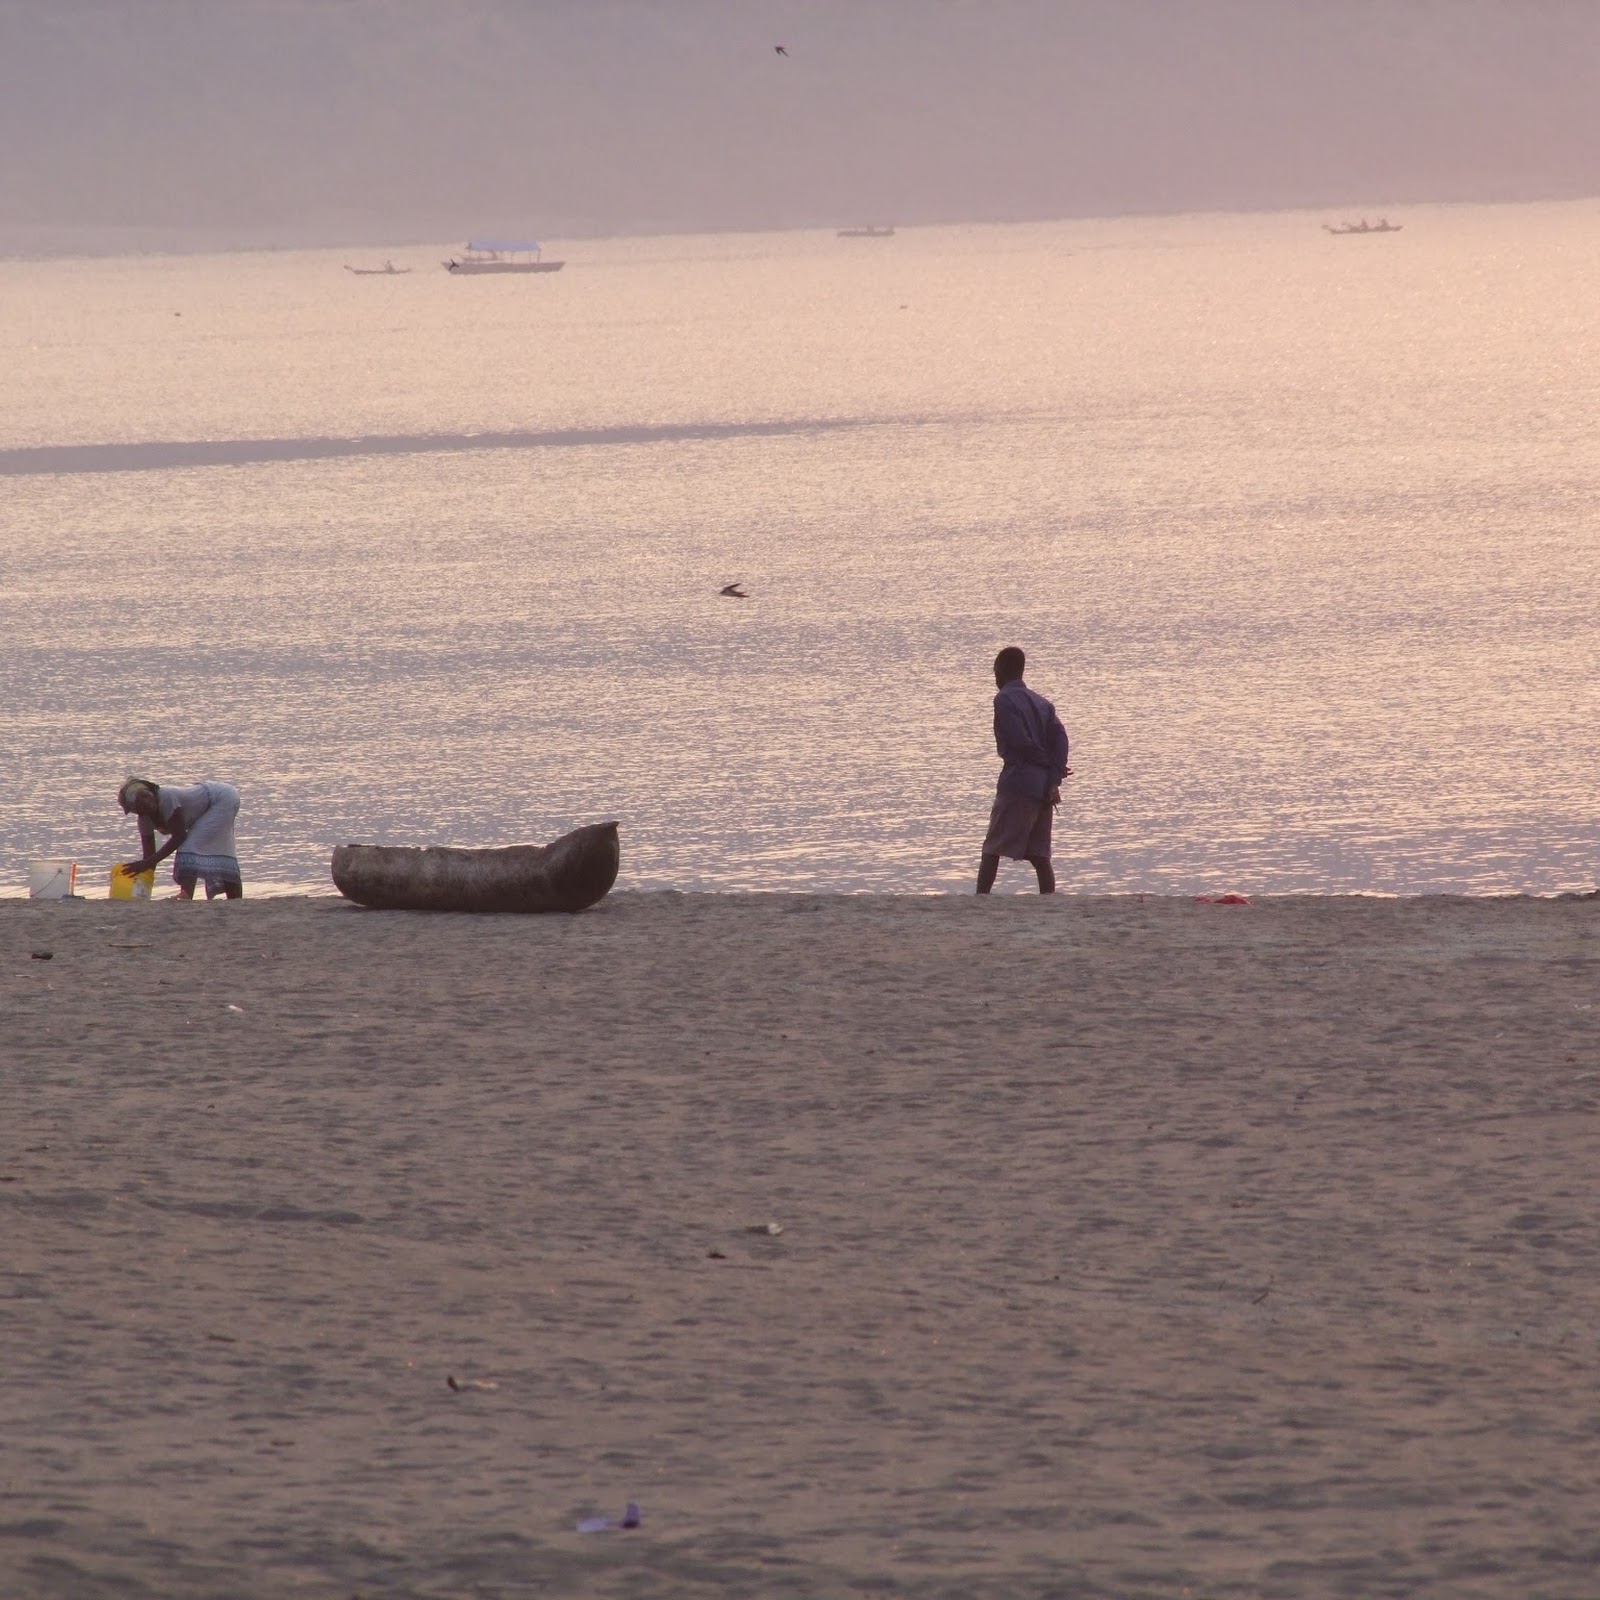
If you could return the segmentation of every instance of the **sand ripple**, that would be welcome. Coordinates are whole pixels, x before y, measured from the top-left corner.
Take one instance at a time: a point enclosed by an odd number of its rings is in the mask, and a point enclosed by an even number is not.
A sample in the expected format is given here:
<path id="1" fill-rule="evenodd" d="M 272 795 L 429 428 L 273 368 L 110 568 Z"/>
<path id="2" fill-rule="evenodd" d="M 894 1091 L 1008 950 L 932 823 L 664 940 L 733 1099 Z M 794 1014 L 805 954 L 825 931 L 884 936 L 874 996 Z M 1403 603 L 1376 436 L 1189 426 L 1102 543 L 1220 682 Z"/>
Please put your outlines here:
<path id="1" fill-rule="evenodd" d="M 6 1381 L 0 1388 L 0 1591 L 9 1597 L 774 1595 L 1290 1597 L 1444 1594 L 1469 1600 L 1590 1595 L 1599 1558 L 1600 1435 L 1592 1402 L 1600 1233 L 1593 1211 L 1600 902 L 1270 900 L 1250 910 L 1167 900 L 851 899 L 620 894 L 579 919 L 460 918 L 360 912 L 329 900 L 212 906 L 0 903 L 6 1118 L 0 1137 Z M 582 1536 L 573 1522 L 642 1501 L 639 1532 Z"/>

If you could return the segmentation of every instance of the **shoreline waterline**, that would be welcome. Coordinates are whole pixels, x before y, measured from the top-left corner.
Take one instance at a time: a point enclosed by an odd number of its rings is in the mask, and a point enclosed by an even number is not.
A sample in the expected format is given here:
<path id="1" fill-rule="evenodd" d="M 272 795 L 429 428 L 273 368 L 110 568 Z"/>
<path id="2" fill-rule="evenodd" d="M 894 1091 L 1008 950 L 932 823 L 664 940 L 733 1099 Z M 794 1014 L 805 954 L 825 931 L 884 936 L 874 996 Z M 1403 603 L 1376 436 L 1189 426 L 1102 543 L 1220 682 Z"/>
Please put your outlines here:
<path id="1" fill-rule="evenodd" d="M 1214 905 L 1227 910 L 1222 894 L 1242 894 L 1248 904 L 1233 909 L 1259 909 L 1335 903 L 1476 904 L 1575 902 L 1600 898 L 1600 888 L 1539 891 L 1506 890 L 1477 893 L 1411 893 L 1383 890 L 1304 891 L 1259 894 L 1220 888 L 1196 895 L 1163 891 L 1079 894 L 1065 888 L 1043 897 L 1031 888 L 998 888 L 987 896 L 978 896 L 970 890 L 936 889 L 918 891 L 782 889 L 685 889 L 653 886 L 612 889 L 600 906 L 619 901 L 641 900 L 773 903 L 788 900 L 897 904 L 949 903 L 967 900 L 1039 900 L 1053 904 L 1106 905 Z M 245 904 L 344 904 L 355 910 L 369 910 L 345 899 L 335 887 L 316 890 L 297 888 L 257 890 L 247 883 L 243 900 L 209 902 L 201 892 L 188 904 L 229 903 L 236 909 Z M 0 906 L 111 903 L 110 893 L 80 893 L 55 899 L 35 899 L 25 890 L 0 890 Z M 179 897 L 159 887 L 146 904 L 177 901 Z M 475 915 L 471 913 L 415 913 L 421 915 Z M 476 915 L 518 916 L 526 913 L 485 913 Z"/>

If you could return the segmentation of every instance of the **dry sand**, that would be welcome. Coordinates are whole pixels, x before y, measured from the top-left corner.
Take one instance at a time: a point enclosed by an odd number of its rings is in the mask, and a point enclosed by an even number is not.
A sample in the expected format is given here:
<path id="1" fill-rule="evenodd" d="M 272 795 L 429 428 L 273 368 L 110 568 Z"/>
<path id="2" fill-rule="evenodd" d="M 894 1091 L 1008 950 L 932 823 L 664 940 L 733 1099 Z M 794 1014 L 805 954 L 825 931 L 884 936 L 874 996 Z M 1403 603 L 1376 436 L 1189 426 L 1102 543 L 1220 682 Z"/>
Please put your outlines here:
<path id="1" fill-rule="evenodd" d="M 1600 1594 L 1600 1226 L 1596 1220 L 1600 901 L 1294 899 L 1237 909 L 1154 899 L 910 899 L 621 894 L 580 918 L 476 918 L 364 912 L 335 901 L 1 904 L 0 1595 L 16 1597 L 673 1595 L 1575 1597 Z M 643 1529 L 583 1536 L 573 1522 L 642 1502 Z"/>

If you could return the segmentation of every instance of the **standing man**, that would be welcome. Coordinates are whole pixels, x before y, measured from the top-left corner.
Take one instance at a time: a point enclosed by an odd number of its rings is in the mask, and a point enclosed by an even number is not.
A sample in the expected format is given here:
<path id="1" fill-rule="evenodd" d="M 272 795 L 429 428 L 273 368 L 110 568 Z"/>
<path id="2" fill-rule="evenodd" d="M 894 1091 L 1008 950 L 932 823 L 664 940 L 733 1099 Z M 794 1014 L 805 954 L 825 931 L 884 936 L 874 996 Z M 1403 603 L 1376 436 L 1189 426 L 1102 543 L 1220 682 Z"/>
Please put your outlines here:
<path id="1" fill-rule="evenodd" d="M 181 899 L 192 899 L 198 881 L 204 880 L 208 900 L 220 893 L 231 899 L 242 897 L 242 882 L 233 827 L 241 804 L 238 792 L 231 784 L 209 782 L 186 787 L 162 786 L 142 778 L 131 778 L 122 785 L 117 798 L 124 813 L 138 818 L 142 853 L 138 859 L 122 864 L 131 875 L 147 870 L 175 852 L 174 876 Z M 155 833 L 168 834 L 167 842 L 157 848 Z"/>
<path id="2" fill-rule="evenodd" d="M 1055 892 L 1055 880 L 1050 861 L 1053 808 L 1060 803 L 1060 784 L 1068 773 L 1069 738 L 1050 701 L 1028 688 L 1023 681 L 1025 654 L 1019 647 L 1008 646 L 995 657 L 994 729 L 997 751 L 1003 763 L 981 856 L 976 893 L 990 894 L 1002 858 L 1025 859 L 1035 868 L 1041 895 Z"/>

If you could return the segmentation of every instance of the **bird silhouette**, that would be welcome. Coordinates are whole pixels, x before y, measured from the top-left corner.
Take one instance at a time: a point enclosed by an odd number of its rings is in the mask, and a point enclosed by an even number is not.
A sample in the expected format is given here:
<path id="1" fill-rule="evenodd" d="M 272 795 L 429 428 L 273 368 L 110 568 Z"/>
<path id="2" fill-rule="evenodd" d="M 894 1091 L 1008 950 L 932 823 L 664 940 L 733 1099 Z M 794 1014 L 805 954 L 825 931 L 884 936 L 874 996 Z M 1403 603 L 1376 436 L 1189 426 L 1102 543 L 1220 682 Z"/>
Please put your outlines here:
<path id="1" fill-rule="evenodd" d="M 732 598 L 745 599 L 750 597 L 739 580 L 724 586 L 719 591 L 719 595 Z"/>
<path id="2" fill-rule="evenodd" d="M 786 57 L 788 56 L 788 52 L 785 46 L 780 44 L 774 46 L 775 53 Z"/>

